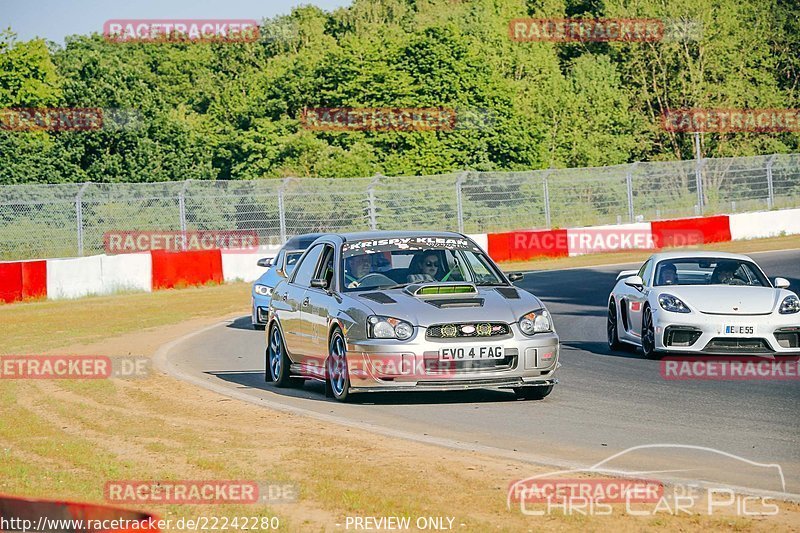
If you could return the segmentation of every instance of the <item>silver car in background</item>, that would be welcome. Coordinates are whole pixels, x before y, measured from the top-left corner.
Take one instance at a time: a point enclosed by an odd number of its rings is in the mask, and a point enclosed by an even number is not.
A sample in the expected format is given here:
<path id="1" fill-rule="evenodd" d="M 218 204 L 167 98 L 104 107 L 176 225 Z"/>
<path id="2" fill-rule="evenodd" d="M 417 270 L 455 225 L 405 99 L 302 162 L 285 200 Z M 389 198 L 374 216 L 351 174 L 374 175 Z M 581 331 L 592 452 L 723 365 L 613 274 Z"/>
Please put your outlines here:
<path id="1" fill-rule="evenodd" d="M 387 391 L 436 391 L 481 388 L 510 389 L 522 398 L 541 399 L 548 395 L 557 381 L 553 375 L 559 365 L 559 340 L 545 305 L 535 296 L 511 284 L 523 275 L 511 274 L 508 278 L 472 240 L 461 234 L 446 232 L 368 232 L 324 235 L 315 241 L 302 257 L 292 275 L 278 283 L 272 293 L 267 326 L 266 379 L 279 386 L 298 385 L 306 379 L 325 381 L 328 395 L 345 402 L 353 393 Z"/>

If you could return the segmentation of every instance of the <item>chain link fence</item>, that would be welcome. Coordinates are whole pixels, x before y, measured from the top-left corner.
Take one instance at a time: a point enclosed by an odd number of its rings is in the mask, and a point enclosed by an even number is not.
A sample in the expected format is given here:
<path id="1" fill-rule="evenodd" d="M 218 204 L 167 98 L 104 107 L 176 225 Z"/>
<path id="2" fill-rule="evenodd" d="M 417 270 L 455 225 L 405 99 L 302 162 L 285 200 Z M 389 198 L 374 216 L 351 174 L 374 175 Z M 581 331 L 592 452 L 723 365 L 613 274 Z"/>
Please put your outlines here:
<path id="1" fill-rule="evenodd" d="M 319 231 L 393 230 L 402 229 L 452 230 L 467 233 L 482 233 L 528 228 L 570 227 L 620 223 L 709 214 L 800 207 L 800 154 L 642 163 L 596 168 L 553 169 L 519 172 L 460 172 L 433 176 L 350 178 L 293 178 L 234 181 L 196 181 L 145 183 L 18 185 L 0 187 L 0 260 L 91 255 L 103 253 L 105 232 L 126 231 L 255 230 L 262 244 L 282 244 L 291 235 Z"/>

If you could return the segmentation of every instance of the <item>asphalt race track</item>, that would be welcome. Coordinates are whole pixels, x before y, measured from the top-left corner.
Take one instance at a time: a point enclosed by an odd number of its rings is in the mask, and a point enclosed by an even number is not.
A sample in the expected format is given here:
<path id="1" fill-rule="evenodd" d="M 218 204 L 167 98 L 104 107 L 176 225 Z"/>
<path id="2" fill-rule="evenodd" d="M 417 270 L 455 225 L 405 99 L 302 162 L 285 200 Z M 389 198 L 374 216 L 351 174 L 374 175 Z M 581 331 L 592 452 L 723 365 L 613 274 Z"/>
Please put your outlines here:
<path id="1" fill-rule="evenodd" d="M 309 382 L 301 389 L 277 389 L 264 382 L 264 332 L 251 330 L 249 316 L 205 330 L 172 346 L 167 357 L 172 372 L 251 399 L 261 399 L 357 425 L 382 428 L 390 432 L 430 441 L 446 439 L 448 444 L 475 450 L 491 448 L 497 453 L 523 460 L 567 466 L 587 467 L 634 446 L 670 444 L 627 452 L 604 465 L 605 469 L 639 473 L 643 477 L 671 480 L 702 480 L 714 486 L 733 486 L 757 491 L 784 492 L 780 472 L 785 477 L 785 490 L 794 500 L 800 495 L 800 380 L 779 381 L 667 381 L 660 376 L 660 362 L 646 360 L 639 353 L 610 353 L 605 344 L 606 302 L 619 270 L 639 267 L 635 264 L 528 273 L 519 285 L 543 298 L 551 312 L 562 343 L 560 383 L 545 401 L 517 401 L 511 392 L 475 391 L 437 393 L 387 393 L 358 396 L 353 404 L 340 404 L 325 397 L 323 385 Z M 800 250 L 751 254 L 771 279 L 779 275 L 791 281 L 793 291 L 800 294 Z M 520 471 L 521 478 L 531 475 Z"/>

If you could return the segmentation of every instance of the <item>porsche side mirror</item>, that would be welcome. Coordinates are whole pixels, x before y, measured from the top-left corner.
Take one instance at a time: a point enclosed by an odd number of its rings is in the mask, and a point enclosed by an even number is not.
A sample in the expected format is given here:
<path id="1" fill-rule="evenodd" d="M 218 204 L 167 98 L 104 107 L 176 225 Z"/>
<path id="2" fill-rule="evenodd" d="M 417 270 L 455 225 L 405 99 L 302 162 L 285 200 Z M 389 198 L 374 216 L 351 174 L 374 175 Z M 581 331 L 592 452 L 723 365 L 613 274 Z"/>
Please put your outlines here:
<path id="1" fill-rule="evenodd" d="M 520 281 L 524 278 L 524 274 L 520 272 L 513 272 L 508 275 L 508 279 L 512 282 Z"/>
<path id="2" fill-rule="evenodd" d="M 325 279 L 312 279 L 310 283 L 311 287 L 314 288 L 318 288 L 327 289 L 327 283 Z"/>
<path id="3" fill-rule="evenodd" d="M 786 289 L 790 287 L 790 283 L 787 279 L 780 277 L 776 277 L 774 281 L 774 286 L 777 288 L 782 289 Z"/>
<path id="4" fill-rule="evenodd" d="M 257 261 L 257 265 L 261 267 L 268 267 L 272 266 L 272 258 L 262 258 Z"/>
<path id="5" fill-rule="evenodd" d="M 625 284 L 638 290 L 638 291 L 642 291 L 644 284 L 642 279 L 639 275 L 635 275 L 624 279 Z"/>

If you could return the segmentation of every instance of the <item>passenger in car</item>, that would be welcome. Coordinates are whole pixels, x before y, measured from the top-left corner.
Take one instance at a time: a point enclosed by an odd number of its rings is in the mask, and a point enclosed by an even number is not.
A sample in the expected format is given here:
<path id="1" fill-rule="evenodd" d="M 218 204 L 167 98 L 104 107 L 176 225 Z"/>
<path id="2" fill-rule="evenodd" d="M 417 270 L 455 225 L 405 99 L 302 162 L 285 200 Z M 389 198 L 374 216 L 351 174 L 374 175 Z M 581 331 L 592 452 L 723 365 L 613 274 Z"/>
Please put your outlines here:
<path id="1" fill-rule="evenodd" d="M 410 264 L 407 279 L 408 283 L 430 282 L 438 280 L 439 269 L 440 265 L 439 260 L 439 255 L 435 252 L 427 252 L 420 254 L 416 254 L 413 258 Z"/>

